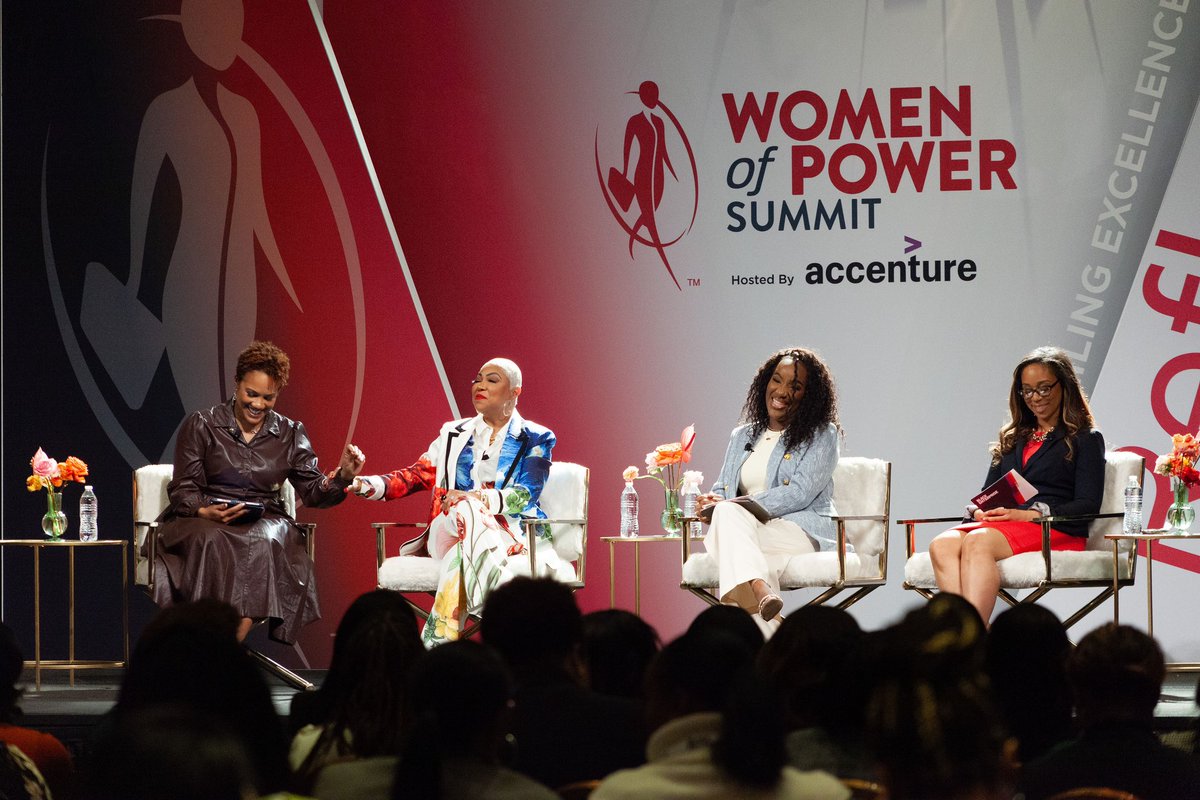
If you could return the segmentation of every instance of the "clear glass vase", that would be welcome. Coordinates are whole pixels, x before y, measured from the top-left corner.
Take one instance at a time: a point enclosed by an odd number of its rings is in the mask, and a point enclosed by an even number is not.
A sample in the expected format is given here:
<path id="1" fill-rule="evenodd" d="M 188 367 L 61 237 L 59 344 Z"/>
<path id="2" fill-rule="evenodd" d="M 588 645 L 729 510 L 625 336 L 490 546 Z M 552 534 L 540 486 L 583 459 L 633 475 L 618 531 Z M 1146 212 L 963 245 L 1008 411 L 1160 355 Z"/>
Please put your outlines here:
<path id="1" fill-rule="evenodd" d="M 682 513 L 678 491 L 667 489 L 665 493 L 665 506 L 661 518 L 661 525 L 665 533 L 672 536 L 680 535 L 682 528 Z"/>
<path id="2" fill-rule="evenodd" d="M 51 540 L 61 539 L 67 530 L 67 517 L 62 511 L 62 492 L 46 492 L 47 498 L 47 511 L 42 520 L 42 528 L 46 537 Z"/>
<path id="3" fill-rule="evenodd" d="M 1173 502 L 1167 510 L 1166 522 L 1173 533 L 1184 533 L 1189 531 L 1191 525 L 1195 518 L 1195 510 L 1189 501 L 1189 486 L 1179 478 L 1172 476 L 1171 483 L 1173 494 Z"/>

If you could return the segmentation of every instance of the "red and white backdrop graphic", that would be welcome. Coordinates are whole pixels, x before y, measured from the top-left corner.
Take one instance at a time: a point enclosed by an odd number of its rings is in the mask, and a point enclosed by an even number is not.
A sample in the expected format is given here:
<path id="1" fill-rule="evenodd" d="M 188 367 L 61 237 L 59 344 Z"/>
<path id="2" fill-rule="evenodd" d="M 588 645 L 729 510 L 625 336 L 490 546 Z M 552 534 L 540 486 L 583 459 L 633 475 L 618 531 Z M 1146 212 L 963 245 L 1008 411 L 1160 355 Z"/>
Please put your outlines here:
<path id="1" fill-rule="evenodd" d="M 1074 353 L 1110 446 L 1162 452 L 1171 434 L 1200 424 L 1196 230 L 1200 25 L 1186 0 L 1070 3 L 606 3 L 404 4 L 365 0 L 309 8 L 246 3 L 239 59 L 223 70 L 179 32 L 177 3 L 74 12 L 86 22 L 64 28 L 5 12 L 5 222 L 42 220 L 42 230 L 5 231 L 5 533 L 35 514 L 16 477 L 37 444 L 73 452 L 84 428 L 104 454 L 94 468 L 115 529 L 133 440 L 154 461 L 186 410 L 182 355 L 233 348 L 249 313 L 255 335 L 283 343 L 297 368 L 279 409 L 305 422 L 326 460 L 350 437 L 367 451 L 369 470 L 410 462 L 457 407 L 469 411 L 464 384 L 488 356 L 509 355 L 526 370 L 522 413 L 558 432 L 556 456 L 592 467 L 591 541 L 585 609 L 607 606 L 609 563 L 599 537 L 615 533 L 621 469 L 696 423 L 695 467 L 713 479 L 754 369 L 773 349 L 798 343 L 820 351 L 838 379 L 846 453 L 893 461 L 893 517 L 951 513 L 977 490 L 986 469 L 986 445 L 1002 421 L 1012 365 L 1032 347 L 1054 342 Z M 262 201 L 239 205 L 225 235 L 250 230 L 256 245 L 217 263 L 251 271 L 258 295 L 226 298 L 220 323 L 169 308 L 167 284 L 212 266 L 182 261 L 190 169 L 224 206 L 232 149 L 240 187 L 260 176 Z M 244 99 L 262 140 L 247 152 L 237 124 L 193 166 L 183 128 L 165 137 L 181 154 L 157 181 L 138 183 L 136 167 L 155 98 L 176 97 L 192 76 Z M 354 595 L 372 586 L 373 547 L 366 523 L 382 509 L 358 505 L 304 515 L 322 525 L 317 561 L 325 618 L 304 633 L 304 646 L 324 659 L 335 622 Z M 666 546 L 643 551 L 642 612 L 668 638 L 681 630 L 702 605 L 679 590 L 678 551 Z M 1170 612 L 1195 585 L 1200 558 L 1180 547 L 1158 549 L 1156 628 L 1174 658 L 1195 657 L 1200 644 Z M 888 624 L 914 602 L 900 588 L 904 546 L 894 536 L 889 584 L 854 607 L 865 628 Z M 54 291 L 62 297 L 43 368 L 19 336 L 39 313 L 50 320 Z M 25 57 L 57 77 L 39 97 L 8 91 Z M 40 415 L 24 379 L 44 387 L 58 376 L 62 414 Z M 35 51 L 54 31 L 78 41 L 65 65 Z M 160 352 L 137 391 L 112 375 Z M 119 359 L 139 322 L 166 338 Z M 653 529 L 663 501 L 642 481 L 642 528 Z M 632 606 L 632 564 L 618 563 L 618 605 Z M 51 240 L 55 267 L 13 274 L 14 257 L 44 265 Z M 1140 621 L 1141 593 L 1128 592 L 1123 618 Z M 1151 524 L 1162 522 L 1160 487 L 1148 491 Z M 131 262 L 141 257 L 144 279 L 130 301 Z M 73 74 L 91 61 L 135 68 Z M 20 22 L 44 32 L 10 46 Z M 120 321 L 105 340 L 97 319 Z M 97 313 L 103 286 L 114 311 Z M 412 500 L 388 513 L 420 514 Z M 1109 619 L 1103 606 L 1083 626 Z"/>

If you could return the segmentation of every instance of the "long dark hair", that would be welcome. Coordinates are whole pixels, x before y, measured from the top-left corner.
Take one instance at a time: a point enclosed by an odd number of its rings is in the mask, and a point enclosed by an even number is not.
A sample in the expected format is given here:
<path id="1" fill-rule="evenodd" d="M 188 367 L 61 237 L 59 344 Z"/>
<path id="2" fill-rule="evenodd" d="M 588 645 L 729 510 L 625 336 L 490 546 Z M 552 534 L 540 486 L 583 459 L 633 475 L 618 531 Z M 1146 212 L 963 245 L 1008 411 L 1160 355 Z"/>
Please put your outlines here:
<path id="1" fill-rule="evenodd" d="M 1004 455 L 1013 451 L 1018 440 L 1027 438 L 1037 427 L 1037 421 L 1021 394 L 1021 376 L 1024 369 L 1031 364 L 1042 364 L 1049 368 L 1054 374 L 1062 393 L 1058 425 L 1063 425 L 1068 451 L 1067 459 L 1072 461 L 1074 453 L 1074 436 L 1077 432 L 1094 428 L 1094 419 L 1085 393 L 1080 383 L 1068 354 L 1058 347 L 1046 346 L 1032 350 L 1014 369 L 1009 395 L 1009 419 L 1000 429 L 997 442 L 991 445 L 992 463 L 997 464 Z"/>
<path id="2" fill-rule="evenodd" d="M 356 600 L 356 618 L 346 637 L 340 625 L 330 670 L 326 680 L 329 694 L 328 716 L 312 749 L 297 771 L 302 780 L 312 779 L 329 760 L 349 756 L 361 758 L 398 753 L 401 742 L 401 720 L 407 676 L 413 666 L 425 654 L 417 630 L 414 613 L 395 592 L 376 590 Z"/>
<path id="3" fill-rule="evenodd" d="M 410 674 L 406 705 L 404 731 L 390 796 L 394 800 L 413 798 L 432 800 L 443 797 L 442 771 L 463 752 L 495 762 L 500 742 L 498 731 L 513 695 L 512 677 L 499 655 L 489 646 L 464 638 L 437 647 L 423 657 Z"/>
<path id="4" fill-rule="evenodd" d="M 837 411 L 837 394 L 833 379 L 826 365 L 814 351 L 799 347 L 780 350 L 767 359 L 759 368 L 748 391 L 742 411 L 742 422 L 751 425 L 750 438 L 755 440 L 766 428 L 769 421 L 765 396 L 768 384 L 776 368 L 783 359 L 788 358 L 804 366 L 807 376 L 803 397 L 788 421 L 782 438 L 786 449 L 809 442 L 821 427 L 831 423 L 840 429 Z"/>

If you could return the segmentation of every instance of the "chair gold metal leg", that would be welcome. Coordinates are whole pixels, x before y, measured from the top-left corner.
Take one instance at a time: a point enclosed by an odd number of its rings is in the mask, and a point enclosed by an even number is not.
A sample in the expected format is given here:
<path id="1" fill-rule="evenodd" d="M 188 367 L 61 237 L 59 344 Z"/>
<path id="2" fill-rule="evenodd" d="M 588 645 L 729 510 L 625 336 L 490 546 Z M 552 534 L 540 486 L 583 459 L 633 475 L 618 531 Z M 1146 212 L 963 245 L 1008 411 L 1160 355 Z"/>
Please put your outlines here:
<path id="1" fill-rule="evenodd" d="M 294 688 L 306 691 L 315 690 L 315 685 L 262 653 L 251 648 L 246 648 L 247 652 L 262 668 L 278 677 L 287 684 Z"/>

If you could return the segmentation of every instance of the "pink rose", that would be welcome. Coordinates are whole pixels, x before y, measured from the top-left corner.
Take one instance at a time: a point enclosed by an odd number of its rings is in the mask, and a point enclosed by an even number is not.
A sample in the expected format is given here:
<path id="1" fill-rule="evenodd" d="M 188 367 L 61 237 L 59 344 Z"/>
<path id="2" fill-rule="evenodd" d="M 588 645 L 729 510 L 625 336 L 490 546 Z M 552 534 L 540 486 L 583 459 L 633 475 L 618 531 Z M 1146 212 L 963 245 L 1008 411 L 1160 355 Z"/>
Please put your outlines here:
<path id="1" fill-rule="evenodd" d="M 57 462 L 46 455 L 43 449 L 39 448 L 31 460 L 31 464 L 34 474 L 46 478 L 56 478 L 59 474 L 59 470 Z"/>

